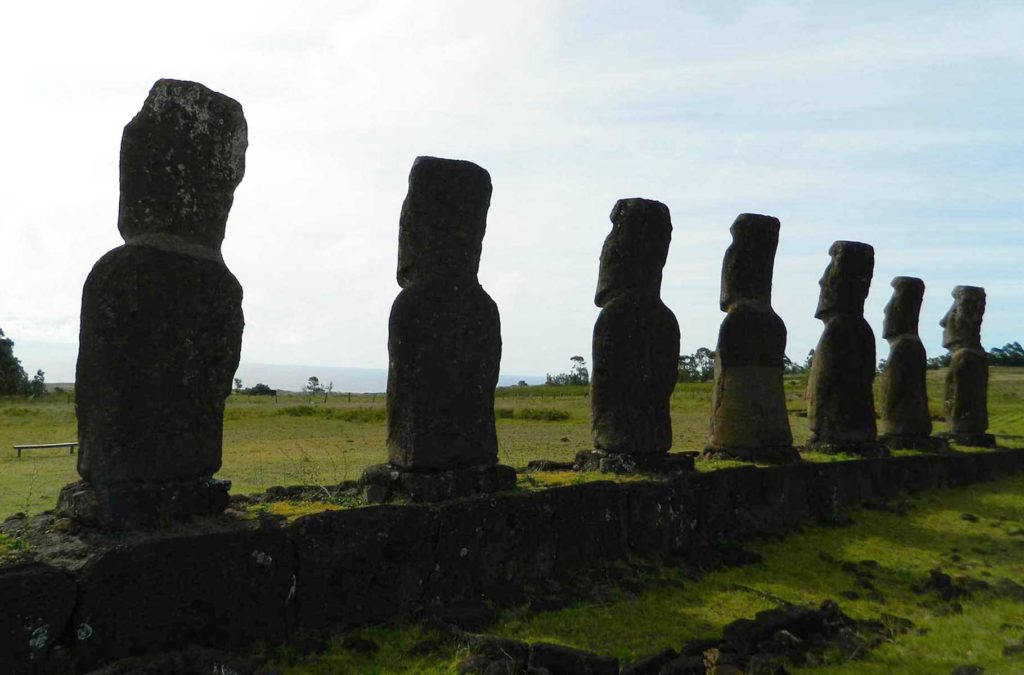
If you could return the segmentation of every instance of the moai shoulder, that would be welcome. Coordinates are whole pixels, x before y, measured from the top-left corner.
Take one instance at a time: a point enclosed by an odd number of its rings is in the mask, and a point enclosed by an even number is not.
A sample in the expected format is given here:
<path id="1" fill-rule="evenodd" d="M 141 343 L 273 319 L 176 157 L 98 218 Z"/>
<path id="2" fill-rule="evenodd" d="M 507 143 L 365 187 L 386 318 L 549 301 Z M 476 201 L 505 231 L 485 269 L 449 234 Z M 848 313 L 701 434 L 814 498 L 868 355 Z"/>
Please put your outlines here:
<path id="1" fill-rule="evenodd" d="M 727 314 L 721 325 L 716 351 L 715 378 L 712 399 L 711 428 L 707 454 L 751 461 L 796 461 L 800 457 L 793 448 L 785 400 L 783 373 L 787 328 L 771 307 L 771 291 L 775 253 L 778 245 L 780 222 L 774 217 L 755 214 L 740 214 L 729 229 L 734 240 L 725 253 L 722 269 L 720 307 Z"/>
<path id="2" fill-rule="evenodd" d="M 995 437 L 987 433 L 988 421 L 987 403 L 988 369 L 987 355 L 981 344 L 980 331 L 986 305 L 986 296 L 984 288 L 971 286 L 956 286 L 952 293 L 955 302 L 939 324 L 944 329 L 943 346 L 950 351 L 951 358 L 945 382 L 944 406 L 950 431 L 940 435 L 952 442 L 964 445 L 983 447 L 995 447 Z"/>
<path id="3" fill-rule="evenodd" d="M 873 456 L 888 454 L 887 449 L 878 442 L 872 389 L 876 367 L 874 333 L 863 317 L 864 303 L 870 287 L 874 263 L 874 250 L 870 245 L 858 242 L 837 241 L 830 248 L 831 260 L 819 282 L 821 289 L 816 317 L 824 322 L 824 329 L 815 351 L 808 383 L 807 402 L 811 437 L 807 447 L 825 452 L 845 452 Z"/>
<path id="4" fill-rule="evenodd" d="M 224 405 L 239 358 L 243 325 L 241 286 L 225 265 L 220 250 L 235 189 L 244 176 L 247 127 L 239 102 L 191 81 L 161 80 L 154 85 L 141 110 L 125 128 L 121 145 L 119 230 L 126 243 L 100 258 L 88 277 L 83 290 L 76 396 L 80 446 L 78 468 L 84 482 L 66 487 L 60 505 L 74 516 L 112 526 L 131 526 L 173 517 L 220 512 L 226 504 L 228 483 L 211 479 L 220 467 Z"/>
<path id="5" fill-rule="evenodd" d="M 603 245 L 595 304 L 602 308 L 594 328 L 591 391 L 591 419 L 594 444 L 600 454 L 632 457 L 626 464 L 644 457 L 667 454 L 672 442 L 669 401 L 676 382 L 679 350 L 679 328 L 675 316 L 662 301 L 660 295 L 663 268 L 667 258 L 672 229 L 669 209 L 660 202 L 643 199 L 625 199 L 617 202 L 611 214 L 612 228 Z M 579 459 L 584 465 L 599 464 L 608 458 L 582 452 Z"/>

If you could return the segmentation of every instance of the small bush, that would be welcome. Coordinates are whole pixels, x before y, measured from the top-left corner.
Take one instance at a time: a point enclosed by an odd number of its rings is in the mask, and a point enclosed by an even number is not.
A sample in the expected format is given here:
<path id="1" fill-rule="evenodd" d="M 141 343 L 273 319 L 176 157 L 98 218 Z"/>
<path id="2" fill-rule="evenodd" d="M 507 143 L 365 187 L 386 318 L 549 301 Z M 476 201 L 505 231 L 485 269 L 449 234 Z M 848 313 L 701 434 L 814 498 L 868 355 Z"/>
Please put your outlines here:
<path id="1" fill-rule="evenodd" d="M 386 412 L 384 408 L 363 408 L 341 409 L 331 408 L 333 409 L 324 409 L 324 413 L 325 418 L 356 422 L 377 422 L 384 421 L 386 416 Z"/>
<path id="2" fill-rule="evenodd" d="M 279 414 L 296 417 L 305 417 L 316 416 L 321 413 L 314 406 L 306 405 L 300 405 L 282 408 Z"/>
<path id="3" fill-rule="evenodd" d="M 570 415 L 567 411 L 553 408 L 524 408 L 518 411 L 517 417 L 521 419 L 547 421 L 557 421 L 570 419 Z"/>
<path id="4" fill-rule="evenodd" d="M 278 414 L 296 417 L 319 417 L 325 419 L 356 422 L 379 422 L 384 420 L 386 415 L 385 409 L 380 407 L 354 408 L 336 408 L 320 407 L 309 405 L 288 406 L 280 410 Z"/>
<path id="5" fill-rule="evenodd" d="M 499 419 L 510 419 L 514 418 L 514 409 L 501 407 L 502 408 L 495 408 L 495 417 Z"/>

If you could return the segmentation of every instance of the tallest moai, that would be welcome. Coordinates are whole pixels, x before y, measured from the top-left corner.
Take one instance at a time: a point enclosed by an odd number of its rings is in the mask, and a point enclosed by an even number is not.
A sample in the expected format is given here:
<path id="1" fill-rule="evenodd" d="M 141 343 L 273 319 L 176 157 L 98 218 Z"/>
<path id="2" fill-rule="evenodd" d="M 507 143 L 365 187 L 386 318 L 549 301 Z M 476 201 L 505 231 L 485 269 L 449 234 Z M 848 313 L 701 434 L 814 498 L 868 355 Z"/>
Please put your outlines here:
<path id="1" fill-rule="evenodd" d="M 64 487 L 58 506 L 77 518 L 109 526 L 132 526 L 171 517 L 217 513 L 226 506 L 228 483 L 211 479 L 221 464 L 223 410 L 239 360 L 243 323 L 241 286 L 225 265 L 220 250 L 234 191 L 244 175 L 247 127 L 240 103 L 196 83 L 161 79 L 152 88 L 141 110 L 124 129 L 121 146 L 119 228 L 125 244 L 107 253 L 94 266 L 83 289 L 76 397 L 80 450 L 77 469 L 84 480 Z"/>

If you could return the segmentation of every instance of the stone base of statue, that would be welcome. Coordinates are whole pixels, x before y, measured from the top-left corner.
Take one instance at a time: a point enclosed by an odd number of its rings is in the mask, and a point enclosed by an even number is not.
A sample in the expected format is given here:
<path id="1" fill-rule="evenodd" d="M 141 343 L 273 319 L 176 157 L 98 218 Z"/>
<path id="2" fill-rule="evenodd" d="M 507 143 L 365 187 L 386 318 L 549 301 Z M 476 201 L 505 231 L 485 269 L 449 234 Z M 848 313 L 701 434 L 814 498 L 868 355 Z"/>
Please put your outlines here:
<path id="1" fill-rule="evenodd" d="M 935 436 L 926 436 L 899 434 L 884 434 L 879 437 L 879 442 L 884 444 L 891 450 L 913 450 L 917 451 L 944 454 L 952 452 L 946 439 Z"/>
<path id="2" fill-rule="evenodd" d="M 701 456 L 706 459 L 717 459 L 774 464 L 794 463 L 802 461 L 797 449 L 790 445 L 782 446 L 736 447 L 723 447 L 708 445 Z"/>
<path id="3" fill-rule="evenodd" d="M 598 471 L 602 473 L 627 474 L 645 473 L 668 474 L 695 470 L 695 453 L 660 453 L 638 454 L 611 453 L 595 450 L 585 450 L 577 453 L 574 465 L 575 471 Z"/>
<path id="4" fill-rule="evenodd" d="M 954 444 L 971 447 L 992 448 L 996 447 L 995 435 L 984 433 L 943 432 L 936 435 L 940 438 Z"/>
<path id="5" fill-rule="evenodd" d="M 110 486 L 99 486 L 83 481 L 67 484 L 61 489 L 57 504 L 57 513 L 88 525 L 119 529 L 124 529 L 164 524 L 171 519 L 218 515 L 224 511 L 229 502 L 230 481 L 208 478 L 181 481 L 154 483 L 129 483 Z"/>
<path id="6" fill-rule="evenodd" d="M 852 454 L 867 458 L 877 458 L 890 456 L 890 450 L 886 445 L 876 440 L 868 441 L 842 441 L 820 440 L 809 440 L 802 449 L 805 451 L 811 451 L 826 454 Z"/>
<path id="7" fill-rule="evenodd" d="M 427 470 L 414 470 L 391 464 L 380 464 L 367 467 L 358 481 L 365 497 L 371 503 L 384 503 L 398 498 L 416 502 L 436 502 L 515 489 L 517 477 L 516 472 L 512 467 L 498 464 L 449 469 Z"/>

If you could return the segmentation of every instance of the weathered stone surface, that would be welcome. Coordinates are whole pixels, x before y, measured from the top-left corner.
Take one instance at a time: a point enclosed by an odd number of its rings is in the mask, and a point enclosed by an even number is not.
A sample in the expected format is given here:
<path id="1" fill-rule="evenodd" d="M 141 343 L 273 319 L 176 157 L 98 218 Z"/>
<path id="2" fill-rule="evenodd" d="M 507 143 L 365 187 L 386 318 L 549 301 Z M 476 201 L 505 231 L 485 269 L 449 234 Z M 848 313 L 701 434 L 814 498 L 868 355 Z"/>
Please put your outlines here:
<path id="1" fill-rule="evenodd" d="M 223 508 L 225 486 L 209 480 L 220 467 L 224 404 L 239 360 L 243 323 L 241 286 L 224 264 L 219 250 L 234 189 L 243 176 L 246 127 L 239 103 L 195 83 L 163 80 L 155 84 L 141 111 L 125 129 L 121 157 L 121 202 L 119 228 L 127 244 L 108 253 L 96 263 L 83 288 L 80 346 L 76 378 L 76 407 L 79 429 L 78 471 L 88 485 L 67 495 L 61 506 L 80 515 L 100 504 L 92 519 L 111 526 L 130 526 L 168 516 L 208 514 L 212 505 Z M 139 484 L 179 483 L 179 492 L 192 494 L 179 502 L 196 508 L 190 513 Z"/>
<path id="2" fill-rule="evenodd" d="M 93 671 L 89 675 L 189 675 L 203 673 L 218 675 L 250 675 L 267 671 L 257 666 L 255 660 L 248 657 L 218 650 L 193 647 L 184 650 L 122 659 L 99 670 Z"/>
<path id="3" fill-rule="evenodd" d="M 892 280 L 893 294 L 885 309 L 885 318 L 883 324 L 883 338 L 889 342 L 890 350 L 881 379 L 881 428 L 884 435 L 879 439 L 889 447 L 937 451 L 948 450 L 948 446 L 940 439 L 931 439 L 931 424 L 926 387 L 926 352 L 918 334 L 919 314 L 925 288 L 924 281 L 914 277 L 896 277 Z"/>
<path id="4" fill-rule="evenodd" d="M 58 644 L 67 641 L 69 624 L 76 597 L 76 587 L 73 581 L 60 571 L 47 565 L 29 563 L 0 569 L 0 672 L 15 674 L 41 672 L 60 672 L 62 663 L 66 669 L 67 651 Z"/>
<path id="5" fill-rule="evenodd" d="M 454 603 L 457 615 L 472 619 L 482 600 L 496 608 L 529 600 L 532 607 L 564 607 L 569 584 L 613 573 L 606 563 L 629 559 L 631 554 L 656 555 L 702 567 L 750 562 L 736 542 L 758 536 L 777 536 L 813 517 L 833 522 L 842 509 L 911 492 L 985 481 L 1024 471 L 1024 452 L 1006 451 L 911 456 L 850 462 L 808 463 L 679 474 L 657 481 L 587 483 L 535 492 L 523 491 L 428 505 L 384 506 L 326 512 L 302 518 L 279 533 L 268 520 L 260 531 L 224 517 L 170 527 L 170 531 L 105 532 L 82 528 L 66 533 L 52 514 L 13 520 L 0 525 L 0 531 L 23 541 L 33 556 L 79 575 L 80 601 L 73 621 L 50 635 L 58 645 L 75 654 L 81 669 L 134 654 L 181 648 L 189 644 L 243 650 L 246 641 L 280 642 L 290 619 L 314 636 L 321 627 L 376 624 L 401 616 L 452 616 L 444 605 Z M 61 584 L 45 576 L 22 594 L 30 611 L 14 610 L 16 629 L 46 596 L 41 590 Z M 5 575 L 13 567 L 0 565 L 0 598 L 10 598 Z M 1019 588 L 995 584 L 1006 597 L 1019 597 Z M 693 656 L 705 651 L 688 645 L 680 653 Z M 183 534 L 187 527 L 205 534 Z M 3 607 L 24 607 L 20 600 Z"/>
<path id="6" fill-rule="evenodd" d="M 389 370 L 387 404 L 389 462 L 407 470 L 437 470 L 497 463 L 497 443 L 494 418 L 494 395 L 501 353 L 500 322 L 497 306 L 479 284 L 477 274 L 491 193 L 490 176 L 484 169 L 470 162 L 419 156 L 413 166 L 400 220 L 398 280 L 402 289 L 392 307 L 389 328 Z"/>
<path id="7" fill-rule="evenodd" d="M 418 502 L 436 502 L 479 494 L 515 489 L 516 483 L 516 471 L 510 467 L 502 465 L 482 465 L 432 471 L 408 471 L 390 464 L 368 466 L 360 480 L 364 495 L 370 503 L 384 503 L 394 496 L 400 494 Z"/>
<path id="8" fill-rule="evenodd" d="M 755 214 L 740 214 L 730 228 L 733 238 L 723 260 L 720 306 L 727 315 L 721 326 L 716 352 L 709 453 L 749 461 L 796 461 L 800 457 L 793 448 L 784 391 L 783 374 L 787 332 L 783 322 L 770 306 L 774 259 L 777 248 L 780 224 L 777 218 Z"/>
<path id="9" fill-rule="evenodd" d="M 618 675 L 619 665 L 616 659 L 608 657 L 604 657 L 577 649 L 555 644 L 537 642 L 530 645 L 529 665 L 533 668 L 544 668 L 553 675 Z"/>
<path id="10" fill-rule="evenodd" d="M 591 385 L 591 420 L 594 445 L 599 451 L 616 454 L 667 453 L 672 443 L 669 401 L 676 382 L 680 334 L 675 316 L 660 299 L 660 287 L 672 231 L 669 210 L 663 203 L 644 199 L 625 199 L 617 202 L 611 213 L 612 230 L 604 242 L 595 304 L 602 308 L 593 332 L 593 373 Z"/>
<path id="11" fill-rule="evenodd" d="M 831 260 L 819 282 L 821 289 L 816 316 L 826 324 L 815 351 L 807 388 L 808 421 L 811 433 L 807 448 L 827 452 L 849 452 L 870 456 L 887 454 L 888 450 L 878 442 L 872 388 L 876 367 L 874 333 L 863 317 L 864 302 L 868 293 L 873 272 L 874 250 L 869 244 L 837 240 L 830 248 Z"/>
<path id="12" fill-rule="evenodd" d="M 578 471 L 599 471 L 603 473 L 623 474 L 644 473 L 669 474 L 695 470 L 695 452 L 683 453 L 674 453 L 624 454 L 585 450 L 578 452 L 571 468 Z"/>
<path id="13" fill-rule="evenodd" d="M 437 515 L 429 506 L 383 506 L 323 513 L 302 518 L 291 528 L 302 577 L 296 596 L 299 620 L 307 628 L 321 628 L 333 624 L 348 626 L 379 622 L 422 606 L 424 585 L 434 569 L 438 524 Z"/>
<path id="14" fill-rule="evenodd" d="M 944 328 L 943 346 L 951 352 L 951 362 L 946 376 L 944 405 L 950 432 L 941 435 L 955 443 L 984 447 L 995 447 L 995 438 L 986 432 L 988 425 L 987 401 L 988 367 L 987 355 L 981 344 L 980 331 L 987 297 L 983 288 L 970 286 L 956 286 L 952 293 L 954 304 L 939 323 Z"/>
<path id="15" fill-rule="evenodd" d="M 244 176 L 247 128 L 241 105 L 236 101 L 194 82 L 161 79 L 154 84 L 142 109 L 125 128 L 121 144 L 119 230 L 127 243 L 142 243 L 148 239 L 219 252 L 235 189 Z"/>
<path id="16" fill-rule="evenodd" d="M 80 592 L 73 625 L 88 627 L 88 638 L 77 640 L 76 653 L 81 663 L 87 664 L 177 648 L 189 644 L 226 649 L 242 648 L 255 641 L 282 642 L 287 635 L 297 583 L 295 557 L 283 531 L 269 528 L 260 530 L 162 537 L 107 551 L 84 568 L 79 579 Z"/>

